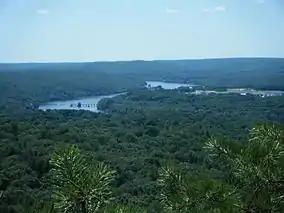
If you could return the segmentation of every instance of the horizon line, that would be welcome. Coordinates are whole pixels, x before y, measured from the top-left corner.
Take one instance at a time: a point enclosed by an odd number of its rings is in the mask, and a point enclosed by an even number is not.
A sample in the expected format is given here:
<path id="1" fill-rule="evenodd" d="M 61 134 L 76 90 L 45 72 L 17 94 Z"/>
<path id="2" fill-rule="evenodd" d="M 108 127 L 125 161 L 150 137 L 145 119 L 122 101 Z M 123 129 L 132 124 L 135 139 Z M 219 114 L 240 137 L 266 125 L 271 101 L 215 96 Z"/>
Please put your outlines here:
<path id="1" fill-rule="evenodd" d="M 266 57 L 222 57 L 202 58 L 192 58 L 172 59 L 160 59 L 146 60 L 142 59 L 124 60 L 108 60 L 88 61 L 37 61 L 17 62 L 0 62 L 0 64 L 60 64 L 67 63 L 71 64 L 88 63 L 106 63 L 125 62 L 138 62 L 138 61 L 142 62 L 146 62 L 165 61 L 192 61 L 211 60 L 219 60 L 238 59 L 284 59 L 284 57 L 268 57 L 270 56 Z"/>

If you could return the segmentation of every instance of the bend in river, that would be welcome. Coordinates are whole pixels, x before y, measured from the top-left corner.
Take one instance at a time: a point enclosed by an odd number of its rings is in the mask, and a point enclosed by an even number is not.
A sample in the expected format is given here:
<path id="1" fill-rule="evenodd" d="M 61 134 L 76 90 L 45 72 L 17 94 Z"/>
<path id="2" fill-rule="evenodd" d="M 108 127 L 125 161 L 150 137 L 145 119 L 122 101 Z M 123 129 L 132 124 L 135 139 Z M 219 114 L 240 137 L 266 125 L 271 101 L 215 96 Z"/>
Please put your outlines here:
<path id="1" fill-rule="evenodd" d="M 40 110 L 88 110 L 94 112 L 100 112 L 100 110 L 98 110 L 97 105 L 102 99 L 107 98 L 112 98 L 125 93 L 117 93 L 119 94 L 115 94 L 100 96 L 96 96 L 85 98 L 81 98 L 73 100 L 61 101 L 50 102 L 46 104 L 39 107 Z M 176 83 L 172 83 L 157 81 L 146 81 L 147 86 L 145 87 L 150 88 L 154 88 L 160 86 L 164 89 L 168 90 L 180 88 L 178 87 L 191 87 L 195 85 Z"/>
<path id="2" fill-rule="evenodd" d="M 97 105 L 102 99 L 107 98 L 112 98 L 125 93 L 117 93 L 115 94 L 89 97 L 85 98 L 81 98 L 73 100 L 62 101 L 50 102 L 46 104 L 39 107 L 40 110 L 78 110 L 88 110 L 94 112 L 101 112 L 97 107 Z M 264 97 L 271 96 L 279 96 L 284 95 L 284 91 L 266 91 L 256 90 L 245 88 L 238 89 L 227 89 L 224 91 L 220 92 L 212 90 L 213 91 L 205 90 L 197 90 L 188 94 L 200 95 L 217 94 L 223 94 L 236 93 L 241 95 L 245 95 L 249 94 L 252 95 L 256 95 Z M 153 89 L 160 87 L 166 90 L 172 90 L 177 89 L 180 87 L 185 87 L 192 88 L 197 85 L 177 83 L 172 83 L 157 81 L 146 81 L 146 88 Z"/>

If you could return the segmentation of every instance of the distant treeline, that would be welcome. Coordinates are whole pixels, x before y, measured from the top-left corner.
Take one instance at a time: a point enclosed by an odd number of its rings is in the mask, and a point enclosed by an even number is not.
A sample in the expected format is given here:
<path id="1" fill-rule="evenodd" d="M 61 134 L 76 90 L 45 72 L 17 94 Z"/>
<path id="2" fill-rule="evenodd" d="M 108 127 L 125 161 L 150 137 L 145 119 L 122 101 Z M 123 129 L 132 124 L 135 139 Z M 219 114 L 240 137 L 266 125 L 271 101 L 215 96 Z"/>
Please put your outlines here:
<path id="1" fill-rule="evenodd" d="M 247 87 L 259 89 L 271 89 L 284 90 L 284 59 L 274 58 L 235 58 L 233 59 L 215 59 L 193 60 L 182 60 L 146 61 L 97 62 L 89 63 L 67 63 L 33 64 L 0 64 L 0 71 L 21 71 L 25 70 L 34 71 L 66 71 L 70 72 L 75 71 L 91 71 L 132 77 L 141 80 L 158 80 L 182 82 L 188 82 L 215 88 L 238 87 Z"/>

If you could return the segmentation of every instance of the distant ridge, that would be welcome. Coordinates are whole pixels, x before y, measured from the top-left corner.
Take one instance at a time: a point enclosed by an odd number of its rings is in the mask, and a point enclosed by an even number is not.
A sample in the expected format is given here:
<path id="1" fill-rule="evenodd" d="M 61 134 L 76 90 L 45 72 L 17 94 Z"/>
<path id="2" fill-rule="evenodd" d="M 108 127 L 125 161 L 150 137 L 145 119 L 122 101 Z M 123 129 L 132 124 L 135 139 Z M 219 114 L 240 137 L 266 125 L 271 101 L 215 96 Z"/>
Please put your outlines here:
<path id="1" fill-rule="evenodd" d="M 284 58 L 278 57 L 234 57 L 230 58 L 208 58 L 188 59 L 187 58 L 181 59 L 168 59 L 148 60 L 138 60 L 140 59 L 134 60 L 114 60 L 90 61 L 78 61 L 71 62 L 73 61 L 51 62 L 42 62 L 38 61 L 32 62 L 4 62 L 0 63 L 0 65 L 7 65 L 22 64 L 26 65 L 31 64 L 38 64 L 42 65 L 55 64 L 70 64 L 74 65 L 79 64 L 100 63 L 114 63 L 121 62 L 125 63 L 130 62 L 154 62 L 177 61 L 210 61 L 214 60 L 218 61 L 223 60 L 284 60 Z"/>

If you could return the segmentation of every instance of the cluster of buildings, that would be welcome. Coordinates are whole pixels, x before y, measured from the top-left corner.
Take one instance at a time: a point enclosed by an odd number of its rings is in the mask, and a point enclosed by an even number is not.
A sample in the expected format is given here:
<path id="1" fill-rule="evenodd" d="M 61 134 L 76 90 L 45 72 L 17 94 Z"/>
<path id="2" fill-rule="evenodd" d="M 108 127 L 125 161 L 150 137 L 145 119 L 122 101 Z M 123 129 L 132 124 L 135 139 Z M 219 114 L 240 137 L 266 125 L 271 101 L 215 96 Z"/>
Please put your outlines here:
<path id="1" fill-rule="evenodd" d="M 237 94 L 245 96 L 246 95 L 257 95 L 263 97 L 277 96 L 281 96 L 284 95 L 284 91 L 265 91 L 250 89 L 242 88 L 236 89 L 228 89 L 225 91 L 204 90 L 197 90 L 193 92 L 193 94 L 200 95 L 218 94 Z"/>

